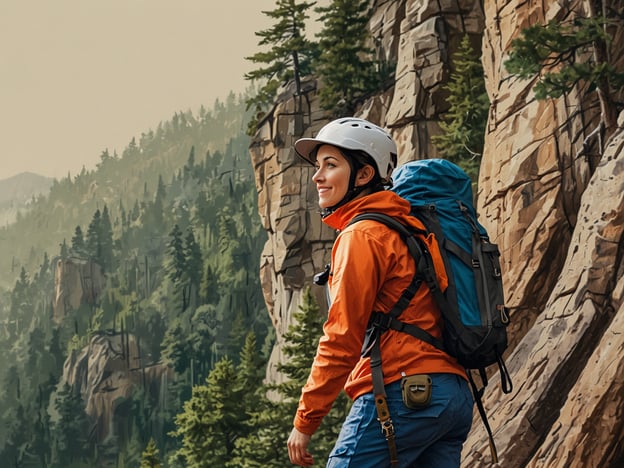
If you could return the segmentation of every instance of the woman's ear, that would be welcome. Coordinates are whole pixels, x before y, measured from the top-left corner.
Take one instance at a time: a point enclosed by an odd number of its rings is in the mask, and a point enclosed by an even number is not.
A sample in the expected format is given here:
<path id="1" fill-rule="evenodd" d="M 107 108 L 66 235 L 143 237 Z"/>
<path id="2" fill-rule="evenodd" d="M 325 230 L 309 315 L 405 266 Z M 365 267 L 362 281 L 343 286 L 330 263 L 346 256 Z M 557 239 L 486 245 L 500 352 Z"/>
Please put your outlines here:
<path id="1" fill-rule="evenodd" d="M 355 187 L 363 186 L 370 182 L 373 178 L 375 174 L 375 169 L 371 165 L 367 164 L 358 170 L 355 182 Z"/>

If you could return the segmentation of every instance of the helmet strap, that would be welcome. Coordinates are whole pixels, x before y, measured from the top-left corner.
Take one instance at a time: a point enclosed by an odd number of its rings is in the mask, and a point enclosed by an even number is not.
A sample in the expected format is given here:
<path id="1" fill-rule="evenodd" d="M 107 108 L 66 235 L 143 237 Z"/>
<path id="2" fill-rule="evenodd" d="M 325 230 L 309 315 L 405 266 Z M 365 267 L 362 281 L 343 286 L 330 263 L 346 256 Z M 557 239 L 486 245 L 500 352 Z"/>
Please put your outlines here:
<path id="1" fill-rule="evenodd" d="M 364 165 L 348 155 L 343 153 L 350 166 L 350 172 L 348 190 L 344 197 L 337 204 L 330 207 L 324 208 L 321 211 L 321 216 L 324 218 L 332 213 L 337 209 L 354 199 L 362 192 L 371 186 L 373 181 L 370 182 L 361 186 L 356 186 L 355 183 L 358 171 Z"/>

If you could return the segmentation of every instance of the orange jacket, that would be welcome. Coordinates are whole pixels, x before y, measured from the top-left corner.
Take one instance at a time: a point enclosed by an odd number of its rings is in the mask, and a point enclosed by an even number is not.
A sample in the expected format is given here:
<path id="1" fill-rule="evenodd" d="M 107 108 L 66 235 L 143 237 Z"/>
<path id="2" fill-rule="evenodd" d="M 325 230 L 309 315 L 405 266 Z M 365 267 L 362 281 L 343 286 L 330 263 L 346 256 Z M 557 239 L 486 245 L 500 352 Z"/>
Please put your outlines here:
<path id="1" fill-rule="evenodd" d="M 356 199 L 339 208 L 324 219 L 325 224 L 340 231 L 332 250 L 332 272 L 329 281 L 332 302 L 309 377 L 303 389 L 294 421 L 295 428 L 309 435 L 314 433 L 343 387 L 351 399 L 372 391 L 372 382 L 369 358 L 359 358 L 371 311 L 388 312 L 412 280 L 415 270 L 414 262 L 405 244 L 397 232 L 378 222 L 365 220 L 346 227 L 352 218 L 361 212 L 383 212 L 417 228 L 424 229 L 420 221 L 409 215 L 409 203 L 391 191 L 382 191 Z M 404 333 L 391 330 L 383 334 L 381 344 L 382 366 L 385 384 L 400 380 L 402 371 L 407 375 L 421 373 L 453 373 L 466 378 L 465 369 L 445 353 Z M 424 283 L 401 316 L 401 320 L 419 326 L 435 337 L 441 338 L 441 313 Z M 441 289 L 446 289 L 448 283 L 434 236 L 430 235 L 426 240 L 430 245 Z"/>

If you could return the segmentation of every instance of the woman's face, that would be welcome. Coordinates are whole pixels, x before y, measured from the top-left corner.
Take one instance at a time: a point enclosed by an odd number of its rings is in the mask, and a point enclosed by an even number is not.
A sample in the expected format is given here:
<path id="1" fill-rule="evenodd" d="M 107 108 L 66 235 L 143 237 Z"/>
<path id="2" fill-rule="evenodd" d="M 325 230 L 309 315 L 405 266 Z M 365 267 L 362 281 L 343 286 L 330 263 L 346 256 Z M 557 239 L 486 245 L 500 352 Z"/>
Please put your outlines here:
<path id="1" fill-rule="evenodd" d="M 318 148 L 315 167 L 317 167 L 312 179 L 316 185 L 319 197 L 319 207 L 324 208 L 331 207 L 339 203 L 345 196 L 348 190 L 349 180 L 351 168 L 348 162 L 337 147 L 329 145 L 323 145 Z"/>

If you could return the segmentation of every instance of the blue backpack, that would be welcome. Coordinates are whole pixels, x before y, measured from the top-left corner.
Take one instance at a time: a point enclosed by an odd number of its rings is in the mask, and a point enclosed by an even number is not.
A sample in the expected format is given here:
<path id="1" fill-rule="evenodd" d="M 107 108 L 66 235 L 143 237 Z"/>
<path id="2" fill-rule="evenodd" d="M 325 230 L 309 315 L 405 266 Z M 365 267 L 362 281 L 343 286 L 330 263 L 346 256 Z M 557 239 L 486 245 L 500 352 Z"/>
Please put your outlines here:
<path id="1" fill-rule="evenodd" d="M 444 344 L 448 352 L 468 369 L 479 369 L 498 363 L 503 369 L 502 355 L 507 346 L 506 328 L 509 322 L 508 312 L 504 305 L 503 288 L 498 246 L 490 242 L 485 228 L 478 222 L 473 200 L 471 179 L 460 167 L 445 159 L 429 159 L 410 162 L 398 168 L 393 178 L 394 182 L 393 191 L 411 203 L 412 214 L 422 221 L 428 231 L 433 232 L 438 241 L 449 279 L 449 286 L 444 294 L 435 294 L 445 320 Z M 509 382 L 503 381 L 503 388 Z"/>
<path id="2" fill-rule="evenodd" d="M 424 223 L 427 233 L 416 232 L 384 213 L 366 213 L 356 216 L 351 223 L 366 219 L 378 221 L 399 232 L 416 263 L 416 275 L 397 303 L 387 315 L 375 311 L 370 320 L 362 355 L 370 355 L 374 386 L 382 393 L 381 361 L 378 349 L 379 335 L 388 329 L 403 331 L 448 353 L 466 368 L 479 411 L 489 436 L 493 459 L 497 459 L 493 438 L 481 400 L 487 381 L 485 367 L 498 363 L 503 393 L 512 392 L 512 383 L 502 357 L 507 345 L 506 328 L 509 322 L 508 312 L 504 305 L 503 289 L 498 246 L 490 242 L 486 230 L 478 223 L 473 201 L 471 180 L 459 166 L 441 158 L 408 162 L 393 173 L 393 191 L 411 203 L 411 214 Z M 441 311 L 444 321 L 443 337 L 441 341 L 417 327 L 401 322 L 400 315 L 422 283 L 427 284 Z M 442 292 L 439 287 L 430 255 L 420 237 L 432 232 L 437 239 L 449 282 L 446 291 Z M 475 382 L 471 370 L 477 370 L 482 382 L 480 389 Z"/>

